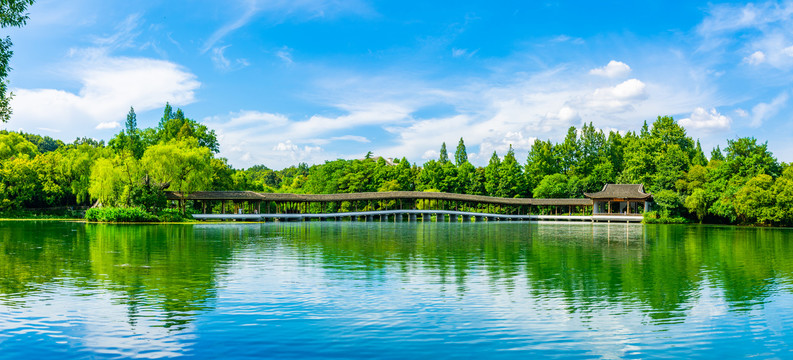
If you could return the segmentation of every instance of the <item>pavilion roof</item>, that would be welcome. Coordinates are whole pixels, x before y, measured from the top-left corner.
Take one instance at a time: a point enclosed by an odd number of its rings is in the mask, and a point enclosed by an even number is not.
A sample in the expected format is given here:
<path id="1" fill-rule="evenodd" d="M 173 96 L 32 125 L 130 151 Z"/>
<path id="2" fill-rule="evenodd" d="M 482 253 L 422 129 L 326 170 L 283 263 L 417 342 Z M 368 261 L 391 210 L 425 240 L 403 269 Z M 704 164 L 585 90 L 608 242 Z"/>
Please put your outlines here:
<path id="1" fill-rule="evenodd" d="M 644 192 L 643 184 L 606 184 L 601 191 L 593 193 L 584 193 L 585 196 L 591 199 L 631 199 L 635 200 L 638 199 L 645 200 L 651 198 L 652 194 Z"/>

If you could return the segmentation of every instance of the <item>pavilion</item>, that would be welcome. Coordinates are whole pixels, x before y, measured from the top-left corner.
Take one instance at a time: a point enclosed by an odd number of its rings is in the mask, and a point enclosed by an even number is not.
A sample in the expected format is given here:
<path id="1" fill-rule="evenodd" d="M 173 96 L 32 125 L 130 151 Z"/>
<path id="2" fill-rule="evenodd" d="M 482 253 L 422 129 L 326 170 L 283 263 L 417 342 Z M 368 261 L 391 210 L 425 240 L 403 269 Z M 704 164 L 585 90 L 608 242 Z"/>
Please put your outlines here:
<path id="1" fill-rule="evenodd" d="M 643 184 L 606 184 L 601 191 L 594 193 L 583 193 L 586 197 L 592 200 L 593 204 L 593 215 L 609 215 L 613 214 L 630 215 L 639 215 L 650 210 L 650 204 L 652 201 L 652 194 L 645 193 Z"/>

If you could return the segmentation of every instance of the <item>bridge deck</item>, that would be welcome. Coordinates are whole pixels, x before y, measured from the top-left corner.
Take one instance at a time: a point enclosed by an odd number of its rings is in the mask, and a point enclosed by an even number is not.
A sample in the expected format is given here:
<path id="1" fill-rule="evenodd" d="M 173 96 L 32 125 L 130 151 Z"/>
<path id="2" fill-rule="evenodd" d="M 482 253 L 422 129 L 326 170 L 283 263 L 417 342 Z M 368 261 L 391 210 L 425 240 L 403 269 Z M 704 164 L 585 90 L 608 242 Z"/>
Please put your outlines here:
<path id="1" fill-rule="evenodd" d="M 572 221 L 595 222 L 641 222 L 643 217 L 634 215 L 596 215 L 592 216 L 584 215 L 519 215 L 499 214 L 445 210 L 383 210 L 379 211 L 369 211 L 334 213 L 280 214 L 192 214 L 196 220 L 226 220 L 259 221 L 275 220 L 284 221 L 301 221 L 315 219 L 320 220 L 363 217 L 364 219 L 371 217 L 370 221 L 377 217 L 395 215 L 393 216 L 406 215 L 410 221 L 412 216 L 436 216 L 441 215 L 448 216 L 455 215 L 459 217 L 473 219 L 503 220 L 528 221 Z"/>

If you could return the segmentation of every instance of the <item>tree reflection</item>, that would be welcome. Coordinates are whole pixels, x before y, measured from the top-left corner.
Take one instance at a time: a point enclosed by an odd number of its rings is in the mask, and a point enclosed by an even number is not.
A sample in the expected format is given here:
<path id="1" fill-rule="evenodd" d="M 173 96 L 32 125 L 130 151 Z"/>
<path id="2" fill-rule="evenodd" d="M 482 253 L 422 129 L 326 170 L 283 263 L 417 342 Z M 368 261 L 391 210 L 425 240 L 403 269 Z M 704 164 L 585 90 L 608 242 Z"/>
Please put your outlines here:
<path id="1" fill-rule="evenodd" d="M 212 309 L 221 280 L 232 262 L 245 262 L 249 253 L 268 252 L 259 262 L 278 257 L 296 259 L 297 265 L 324 270 L 314 273 L 332 280 L 361 280 L 369 285 L 391 281 L 426 282 L 439 285 L 440 290 L 462 298 L 476 286 L 489 286 L 491 292 L 512 292 L 517 288 L 527 288 L 533 298 L 561 300 L 568 311 L 585 314 L 606 307 L 643 310 L 651 322 L 683 321 L 705 286 L 713 286 L 732 311 L 744 311 L 764 302 L 777 291 L 790 288 L 793 278 L 793 244 L 790 230 L 703 226 L 673 226 L 665 225 L 485 223 L 463 224 L 320 223 L 160 225 L 106 225 L 60 222 L 0 222 L 0 302 L 12 306 L 26 306 L 18 301 L 29 295 L 52 291 L 52 284 L 110 291 L 117 303 L 126 305 L 130 324 L 151 311 L 158 312 L 160 326 L 174 330 L 183 328 L 200 313 Z"/>
<path id="2" fill-rule="evenodd" d="M 12 302 L 48 283 L 68 283 L 82 289 L 100 288 L 111 291 L 115 301 L 127 305 L 130 324 L 134 325 L 138 316 L 151 316 L 141 314 L 143 308 L 161 312 L 161 327 L 180 329 L 194 318 L 196 313 L 211 308 L 211 302 L 215 295 L 219 267 L 228 262 L 234 244 L 196 231 L 191 226 L 167 225 L 117 225 L 95 224 L 18 222 L 0 224 L 0 300 Z"/>

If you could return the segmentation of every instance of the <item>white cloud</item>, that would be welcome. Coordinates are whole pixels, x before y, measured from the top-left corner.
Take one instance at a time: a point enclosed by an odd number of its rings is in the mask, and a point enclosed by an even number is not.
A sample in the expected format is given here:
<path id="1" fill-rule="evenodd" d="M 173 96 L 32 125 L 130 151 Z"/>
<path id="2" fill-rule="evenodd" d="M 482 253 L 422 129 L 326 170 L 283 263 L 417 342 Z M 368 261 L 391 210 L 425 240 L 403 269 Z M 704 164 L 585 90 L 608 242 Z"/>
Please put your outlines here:
<path id="1" fill-rule="evenodd" d="M 222 71 L 226 71 L 237 70 L 250 65 L 250 63 L 245 59 L 240 58 L 233 61 L 229 60 L 225 55 L 225 50 L 232 45 L 227 45 L 220 47 L 216 47 L 212 49 L 212 56 L 211 58 L 216 68 Z"/>
<path id="2" fill-rule="evenodd" d="M 452 56 L 456 58 L 463 57 L 469 58 L 476 54 L 477 53 L 479 49 L 478 49 L 471 51 L 467 49 L 463 49 L 453 48 L 452 51 Z"/>
<path id="3" fill-rule="evenodd" d="M 362 143 L 370 143 L 371 141 L 367 138 L 362 136 L 350 135 L 345 135 L 343 136 L 332 137 L 328 140 L 333 141 L 350 141 Z"/>
<path id="4" fill-rule="evenodd" d="M 118 128 L 121 126 L 119 122 L 115 121 L 111 121 L 113 122 L 103 122 L 99 124 L 94 128 L 96 129 L 113 129 Z"/>
<path id="5" fill-rule="evenodd" d="M 414 162 L 437 157 L 437 152 L 443 142 L 451 147 L 464 137 L 472 163 L 483 165 L 495 149 L 502 157 L 511 143 L 522 159 L 535 138 L 562 140 L 568 127 L 591 121 L 599 128 L 621 131 L 638 130 L 643 120 L 650 120 L 659 115 L 689 112 L 701 103 L 717 104 L 707 86 L 700 84 L 701 79 L 688 76 L 690 67 L 676 67 L 672 69 L 686 76 L 672 77 L 659 74 L 655 80 L 628 78 L 604 87 L 602 79 L 593 80 L 590 74 L 567 70 L 572 66 L 561 66 L 540 72 L 526 73 L 524 68 L 510 63 L 499 67 L 499 73 L 490 77 L 459 79 L 453 83 L 412 78 L 404 73 L 382 74 L 351 73 L 347 71 L 325 71 L 328 75 L 312 83 L 315 102 L 323 108 L 305 118 L 294 118 L 252 111 L 230 114 L 211 119 L 209 126 L 218 130 L 221 146 L 221 156 L 227 157 L 235 166 L 261 164 L 276 168 L 295 164 L 290 157 L 274 150 L 280 143 L 280 148 L 303 152 L 303 162 L 318 163 L 337 158 L 355 158 L 369 150 L 384 157 L 406 157 Z M 322 152 L 306 152 L 306 147 L 322 145 Z M 241 159 L 246 153 L 251 155 L 245 160 Z M 352 137 L 360 137 L 358 144 Z"/>
<path id="6" fill-rule="evenodd" d="M 292 120 L 283 115 L 252 111 L 245 111 L 224 116 L 205 119 L 209 126 L 217 131 L 222 156 L 229 158 L 237 165 L 247 166 L 262 164 L 277 168 L 293 165 L 295 161 L 303 161 L 311 163 L 318 163 L 338 157 L 348 157 L 352 152 L 330 152 L 317 145 L 354 142 L 367 143 L 371 141 L 367 137 L 348 133 L 360 127 L 371 126 L 386 126 L 400 123 L 409 119 L 409 111 L 399 104 L 376 103 L 362 104 L 356 106 L 344 105 L 335 106 L 344 113 L 335 116 L 315 115 L 306 120 Z M 251 154 L 245 159 L 241 159 L 246 153 Z"/>
<path id="7" fill-rule="evenodd" d="M 609 78 L 618 78 L 627 76 L 631 72 L 631 68 L 626 64 L 619 61 L 611 60 L 607 65 L 603 67 L 590 70 L 589 74 L 594 75 L 601 76 Z"/>
<path id="8" fill-rule="evenodd" d="M 287 140 L 286 142 L 281 142 L 276 145 L 272 150 L 277 151 L 296 151 L 300 148 L 299 147 L 291 142 L 291 140 Z"/>
<path id="9" fill-rule="evenodd" d="M 568 43 L 568 42 L 576 45 L 580 45 L 585 43 L 585 41 L 581 38 L 575 37 L 571 37 L 567 35 L 562 34 L 552 38 L 551 39 L 550 41 L 554 43 Z"/>
<path id="10" fill-rule="evenodd" d="M 731 122 L 730 118 L 717 112 L 715 108 L 708 111 L 701 107 L 697 107 L 688 118 L 686 118 L 679 120 L 679 124 L 687 129 L 693 129 L 709 131 L 726 130 L 730 128 Z"/>
<path id="11" fill-rule="evenodd" d="M 205 53 L 216 46 L 214 45 L 236 30 L 245 26 L 262 14 L 270 15 L 269 22 L 275 24 L 282 22 L 286 17 L 295 17 L 308 20 L 316 18 L 325 18 L 348 13 L 363 15 L 372 14 L 374 10 L 361 0 L 348 0 L 344 1 L 330 0 L 246 0 L 242 9 L 230 7 L 230 12 L 239 17 L 232 21 L 223 25 L 212 34 L 203 45 L 201 52 Z"/>
<path id="12" fill-rule="evenodd" d="M 135 46 L 135 40 L 140 34 L 138 26 L 141 21 L 141 14 L 131 14 L 123 21 L 117 24 L 115 28 L 116 32 L 106 37 L 95 37 L 93 43 L 98 46 L 107 49 L 127 48 Z"/>
<path id="13" fill-rule="evenodd" d="M 762 125 L 765 120 L 775 115 L 786 105 L 788 98 L 788 94 L 784 91 L 769 103 L 759 103 L 752 108 L 752 120 L 749 126 L 754 127 L 758 127 Z"/>
<path id="14" fill-rule="evenodd" d="M 711 6 L 710 14 L 698 27 L 698 32 L 704 39 L 701 48 L 707 50 L 719 48 L 728 51 L 734 50 L 734 44 L 741 54 L 751 54 L 742 58 L 744 62 L 753 65 L 766 64 L 778 68 L 788 68 L 793 67 L 793 1 L 768 1 L 761 3 L 753 3 L 736 5 L 724 4 Z"/>
<path id="15" fill-rule="evenodd" d="M 293 50 L 287 47 L 283 47 L 283 48 L 277 51 L 276 52 L 276 56 L 280 59 L 285 63 L 289 65 L 294 64 L 292 52 Z"/>
<path id="16" fill-rule="evenodd" d="M 222 26 L 211 35 L 202 48 L 201 52 L 204 53 L 213 48 L 215 44 L 228 34 L 248 24 L 256 13 L 257 9 L 255 5 L 255 1 L 249 2 L 249 6 L 242 12 L 241 16 L 234 21 L 226 24 Z"/>
<path id="17" fill-rule="evenodd" d="M 592 108 L 605 111 L 622 112 L 634 109 L 634 105 L 648 97 L 645 84 L 641 81 L 637 79 L 629 79 L 613 87 L 602 88 L 596 89 L 588 99 L 586 105 Z"/>
<path id="18" fill-rule="evenodd" d="M 558 112 L 546 113 L 545 120 L 550 122 L 558 126 L 568 126 L 578 122 L 581 120 L 579 113 L 575 110 L 569 106 L 563 106 Z"/>
<path id="19" fill-rule="evenodd" d="M 96 49 L 75 51 L 76 61 L 58 68 L 63 76 L 71 78 L 79 84 L 79 91 L 73 92 L 56 89 L 13 89 L 15 95 L 11 105 L 14 110 L 11 120 L 6 124 L 6 128 L 47 128 L 61 130 L 62 140 L 71 140 L 79 136 L 94 136 L 85 132 L 86 128 L 104 130 L 112 129 L 111 124 L 122 121 L 132 105 L 139 112 L 150 110 L 163 106 L 165 101 L 170 101 L 174 105 L 183 105 L 195 102 L 195 91 L 200 85 L 195 76 L 180 66 L 171 62 L 146 58 L 116 57 L 107 55 L 104 51 Z"/>
<path id="20" fill-rule="evenodd" d="M 528 137 L 524 136 L 524 131 L 516 131 L 512 132 L 507 132 L 501 135 L 484 139 L 480 144 L 480 149 L 478 158 L 487 159 L 491 156 L 494 151 L 501 157 L 503 158 L 508 151 L 510 145 L 516 153 L 521 152 L 515 155 L 519 162 L 525 161 L 525 155 L 530 150 L 531 146 L 536 139 L 536 137 Z"/>
<path id="21" fill-rule="evenodd" d="M 291 140 L 285 140 L 287 141 L 278 143 L 272 150 L 287 156 L 294 166 L 294 162 L 304 162 L 312 159 L 312 155 L 324 151 L 320 146 L 300 146 L 293 144 Z M 250 153 L 246 153 L 247 156 L 250 161 Z"/>
<path id="22" fill-rule="evenodd" d="M 743 29 L 761 27 L 765 25 L 788 20 L 793 14 L 793 2 L 787 1 L 780 3 L 773 0 L 758 4 L 751 3 L 744 5 L 734 5 L 725 4 L 713 6 L 710 11 L 710 15 L 698 26 L 698 31 L 705 36 L 711 36 L 719 34 L 728 33 Z"/>
<path id="23" fill-rule="evenodd" d="M 764 54 L 762 51 L 756 51 L 749 56 L 745 58 L 744 59 L 745 62 L 750 64 L 753 65 L 758 65 L 764 63 L 766 60 L 765 52 Z"/>
<path id="24" fill-rule="evenodd" d="M 439 159 L 439 152 L 435 150 L 427 150 L 422 154 L 421 159 L 428 160 L 435 159 Z"/>

